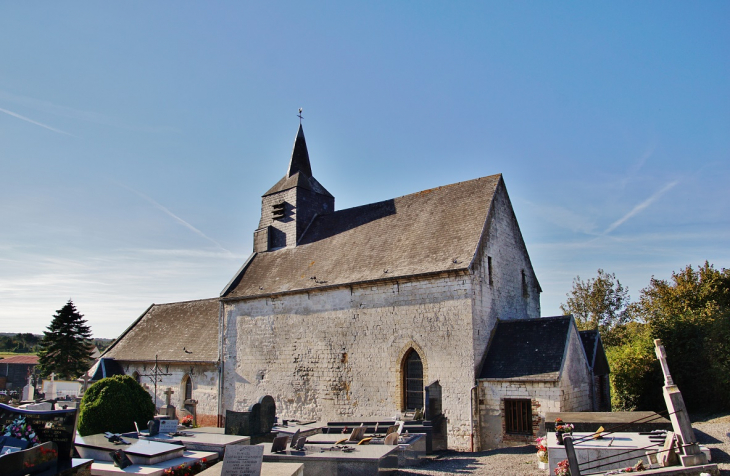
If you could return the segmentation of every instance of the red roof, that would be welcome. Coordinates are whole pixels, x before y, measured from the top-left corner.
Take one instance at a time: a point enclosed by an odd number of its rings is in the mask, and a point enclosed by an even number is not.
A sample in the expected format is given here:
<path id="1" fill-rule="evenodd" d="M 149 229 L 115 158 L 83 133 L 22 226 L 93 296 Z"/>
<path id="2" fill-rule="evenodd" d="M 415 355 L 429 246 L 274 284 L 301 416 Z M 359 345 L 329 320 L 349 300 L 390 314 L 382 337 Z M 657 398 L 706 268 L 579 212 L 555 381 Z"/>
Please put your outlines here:
<path id="1" fill-rule="evenodd" d="M 0 364 L 38 364 L 38 356 L 34 355 L 15 355 L 17 356 L 7 357 L 0 360 Z"/>

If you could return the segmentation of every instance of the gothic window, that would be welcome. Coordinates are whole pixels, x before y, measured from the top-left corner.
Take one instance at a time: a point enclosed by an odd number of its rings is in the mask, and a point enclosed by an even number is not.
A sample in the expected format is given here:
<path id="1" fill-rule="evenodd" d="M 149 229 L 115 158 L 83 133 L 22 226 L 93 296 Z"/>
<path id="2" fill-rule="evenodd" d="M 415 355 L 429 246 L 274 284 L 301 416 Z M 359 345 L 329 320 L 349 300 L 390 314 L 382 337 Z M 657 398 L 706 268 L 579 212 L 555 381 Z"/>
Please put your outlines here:
<path id="1" fill-rule="evenodd" d="M 531 399 L 504 399 L 505 423 L 505 433 L 512 434 L 523 434 L 532 435 L 532 424 L 531 403 Z"/>
<path id="2" fill-rule="evenodd" d="M 183 393 L 184 399 L 182 400 L 191 400 L 192 398 L 192 381 L 189 375 L 185 375 L 183 379 L 183 387 L 184 391 Z"/>
<path id="3" fill-rule="evenodd" d="M 415 350 L 411 349 L 404 359 L 403 368 L 404 405 L 406 410 L 423 409 L 424 403 L 423 365 L 420 356 Z"/>

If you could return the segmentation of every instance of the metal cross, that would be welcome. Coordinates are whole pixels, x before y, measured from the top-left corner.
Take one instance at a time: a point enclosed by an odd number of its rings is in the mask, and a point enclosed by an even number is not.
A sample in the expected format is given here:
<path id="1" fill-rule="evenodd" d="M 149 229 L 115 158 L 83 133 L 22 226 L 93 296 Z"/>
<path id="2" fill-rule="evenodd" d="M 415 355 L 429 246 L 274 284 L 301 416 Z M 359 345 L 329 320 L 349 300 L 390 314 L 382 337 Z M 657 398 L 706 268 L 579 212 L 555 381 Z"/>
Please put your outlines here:
<path id="1" fill-rule="evenodd" d="M 158 377 L 163 376 L 169 376 L 173 374 L 169 373 L 163 372 L 158 368 L 158 358 L 156 353 L 155 360 L 155 365 L 152 370 L 152 374 L 140 374 L 139 377 L 147 377 L 151 379 L 154 383 L 154 397 L 155 409 L 157 406 L 157 383 L 163 381 Z"/>
<path id="2" fill-rule="evenodd" d="M 298 116 L 300 120 L 300 125 L 301 125 L 303 117 L 302 116 L 303 108 L 299 108 L 299 112 Z"/>

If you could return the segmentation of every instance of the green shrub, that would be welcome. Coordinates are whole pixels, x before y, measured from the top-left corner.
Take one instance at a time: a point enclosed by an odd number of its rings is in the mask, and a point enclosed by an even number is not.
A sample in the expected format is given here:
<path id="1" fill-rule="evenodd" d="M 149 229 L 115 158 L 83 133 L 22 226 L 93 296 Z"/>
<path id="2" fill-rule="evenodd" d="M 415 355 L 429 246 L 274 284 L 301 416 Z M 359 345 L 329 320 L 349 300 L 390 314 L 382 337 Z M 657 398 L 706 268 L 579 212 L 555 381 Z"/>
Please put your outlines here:
<path id="1" fill-rule="evenodd" d="M 103 379 L 90 386 L 85 393 L 81 402 L 78 429 L 79 433 L 83 436 L 102 433 L 107 431 L 117 433 L 135 431 L 135 421 L 141 429 L 147 427 L 147 422 L 153 418 L 155 413 L 155 407 L 151 397 L 145 389 L 131 377 L 119 375 Z"/>

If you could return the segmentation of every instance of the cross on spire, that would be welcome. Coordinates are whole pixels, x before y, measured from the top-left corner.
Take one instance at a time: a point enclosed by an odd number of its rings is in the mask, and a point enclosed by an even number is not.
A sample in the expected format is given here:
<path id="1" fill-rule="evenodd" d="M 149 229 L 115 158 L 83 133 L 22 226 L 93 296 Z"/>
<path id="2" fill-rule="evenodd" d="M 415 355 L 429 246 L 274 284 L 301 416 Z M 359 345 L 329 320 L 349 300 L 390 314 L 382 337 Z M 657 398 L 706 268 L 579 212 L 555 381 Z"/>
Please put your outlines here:
<path id="1" fill-rule="evenodd" d="M 299 113 L 297 117 L 299 117 L 300 121 L 300 125 L 301 125 L 303 117 L 302 116 L 303 108 L 300 107 L 299 109 Z"/>

